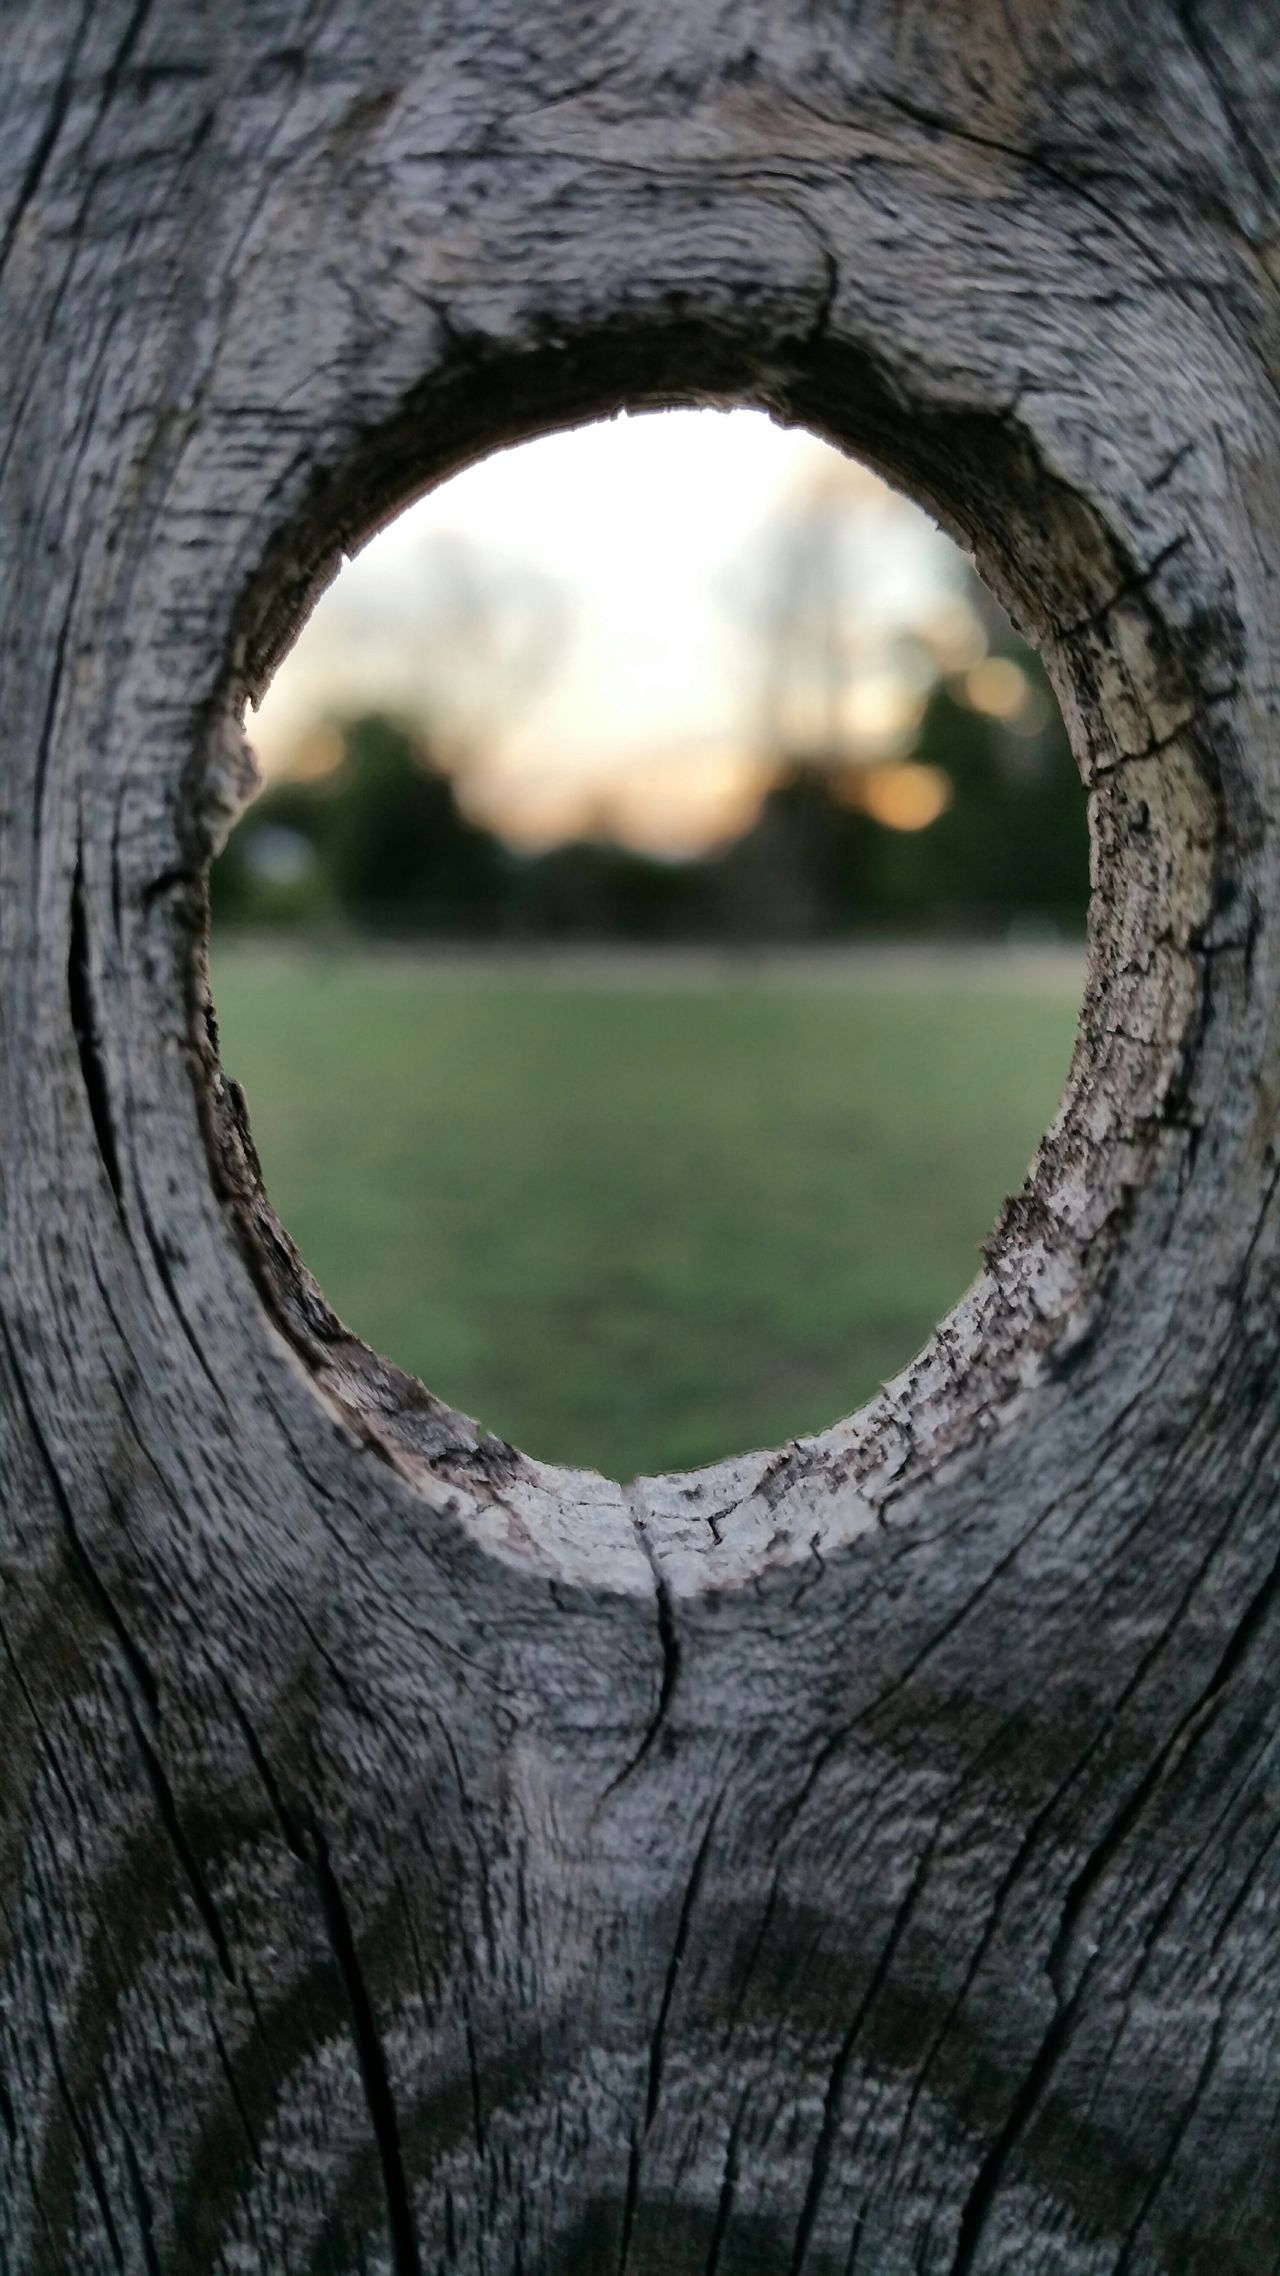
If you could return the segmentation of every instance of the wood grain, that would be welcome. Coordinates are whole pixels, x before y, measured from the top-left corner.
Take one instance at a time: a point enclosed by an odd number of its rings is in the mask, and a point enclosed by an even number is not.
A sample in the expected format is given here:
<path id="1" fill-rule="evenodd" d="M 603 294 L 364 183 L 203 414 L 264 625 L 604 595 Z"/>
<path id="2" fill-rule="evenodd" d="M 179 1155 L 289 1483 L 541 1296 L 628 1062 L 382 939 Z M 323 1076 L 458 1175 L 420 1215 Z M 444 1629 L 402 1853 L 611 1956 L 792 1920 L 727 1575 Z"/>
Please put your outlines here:
<path id="1" fill-rule="evenodd" d="M 0 27 L 0 719 L 0 1558 L 4 1756 L 0 1858 L 0 2270 L 7 2276 L 437 2276 L 1228 2276 L 1280 2265 L 1280 2058 L 1272 1987 L 1280 1932 L 1277 838 L 1280 524 L 1275 0 L 819 7 L 428 0 L 10 0 Z M 207 858 L 247 794 L 241 715 L 340 560 L 418 491 L 494 445 L 627 404 L 757 404 L 859 451 L 957 534 L 1049 662 L 1089 787 L 1095 867 L 1090 971 L 1069 1093 L 970 1295 L 880 1402 L 812 1442 L 630 1487 L 537 1466 L 443 1407 L 341 1329 L 270 1215 L 239 1098 L 220 1073 L 204 960 Z"/>

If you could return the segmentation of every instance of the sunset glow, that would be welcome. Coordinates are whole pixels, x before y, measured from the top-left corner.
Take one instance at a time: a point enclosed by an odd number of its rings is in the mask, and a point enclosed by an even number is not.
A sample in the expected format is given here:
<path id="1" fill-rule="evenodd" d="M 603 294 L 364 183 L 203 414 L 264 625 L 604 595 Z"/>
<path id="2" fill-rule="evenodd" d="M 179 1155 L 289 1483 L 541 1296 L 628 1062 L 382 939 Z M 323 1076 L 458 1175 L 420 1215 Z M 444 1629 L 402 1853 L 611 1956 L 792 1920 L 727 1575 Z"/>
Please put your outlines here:
<path id="1" fill-rule="evenodd" d="M 407 510 L 334 580 L 247 726 L 268 773 L 323 774 L 337 747 L 325 720 L 380 707 L 420 720 L 437 755 L 454 768 L 465 809 L 516 844 L 531 850 L 575 834 L 604 834 L 653 853 L 689 855 L 749 827 L 767 783 L 768 749 L 762 708 L 769 591 L 762 548 L 790 501 L 817 499 L 840 515 L 841 572 L 857 604 L 841 634 L 839 731 L 850 752 L 871 764 L 906 755 L 923 703 L 919 659 L 930 653 L 947 669 L 984 670 L 985 636 L 958 587 L 954 552 L 915 507 L 805 431 L 780 427 L 760 413 L 691 411 L 617 418 L 492 455 Z"/>
<path id="2" fill-rule="evenodd" d="M 1031 688 L 1026 674 L 1016 662 L 1006 658 L 988 657 L 972 668 L 965 675 L 965 694 L 971 706 L 1003 722 L 1014 721 L 1027 706 L 1031 696 Z"/>
<path id="3" fill-rule="evenodd" d="M 944 770 L 932 765 L 908 761 L 867 768 L 857 779 L 857 805 L 885 827 L 907 832 L 923 829 L 939 818 L 952 802 L 952 786 Z"/>

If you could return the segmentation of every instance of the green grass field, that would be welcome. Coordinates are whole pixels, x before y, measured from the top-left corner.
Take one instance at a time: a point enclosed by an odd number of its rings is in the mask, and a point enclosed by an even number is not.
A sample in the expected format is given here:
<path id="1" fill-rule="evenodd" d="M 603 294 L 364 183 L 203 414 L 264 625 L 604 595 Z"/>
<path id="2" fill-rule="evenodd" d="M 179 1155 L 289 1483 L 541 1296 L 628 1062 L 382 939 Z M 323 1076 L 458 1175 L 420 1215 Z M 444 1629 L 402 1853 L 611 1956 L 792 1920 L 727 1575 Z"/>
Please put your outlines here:
<path id="1" fill-rule="evenodd" d="M 227 945 L 215 957 L 225 1065 L 244 1085 L 272 1199 L 339 1313 L 365 1338 L 502 1436 L 547 1459 L 591 1464 L 617 1476 L 693 1464 L 824 1426 L 849 1410 L 906 1361 L 975 1273 L 980 1243 L 1054 1109 L 1069 1058 L 1077 997 L 1068 969 L 1035 981 L 967 971 L 962 958 L 914 969 L 702 975 L 516 970 L 349 954 L 329 960 Z"/>

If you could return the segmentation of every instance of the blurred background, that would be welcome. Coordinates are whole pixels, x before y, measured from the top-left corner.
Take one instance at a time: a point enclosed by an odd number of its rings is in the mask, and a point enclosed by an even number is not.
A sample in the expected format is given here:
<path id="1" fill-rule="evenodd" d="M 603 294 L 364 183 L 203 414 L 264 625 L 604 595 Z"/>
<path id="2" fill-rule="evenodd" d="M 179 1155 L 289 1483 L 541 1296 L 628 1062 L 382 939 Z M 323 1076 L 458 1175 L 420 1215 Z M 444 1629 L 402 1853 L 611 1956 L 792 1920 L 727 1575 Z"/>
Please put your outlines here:
<path id="1" fill-rule="evenodd" d="M 834 1421 L 903 1364 L 971 1278 L 1001 1198 L 1017 1184 L 1065 1080 L 1080 987 L 1087 880 L 1086 802 L 1042 668 L 962 556 L 914 507 L 815 438 L 749 412 L 688 411 L 618 418 L 490 456 L 408 510 L 340 572 L 248 723 L 265 783 L 213 871 L 215 979 L 227 1068 L 244 1083 L 273 1201 L 347 1323 L 445 1397 L 537 1455 L 629 1475 L 777 1442 Z"/>

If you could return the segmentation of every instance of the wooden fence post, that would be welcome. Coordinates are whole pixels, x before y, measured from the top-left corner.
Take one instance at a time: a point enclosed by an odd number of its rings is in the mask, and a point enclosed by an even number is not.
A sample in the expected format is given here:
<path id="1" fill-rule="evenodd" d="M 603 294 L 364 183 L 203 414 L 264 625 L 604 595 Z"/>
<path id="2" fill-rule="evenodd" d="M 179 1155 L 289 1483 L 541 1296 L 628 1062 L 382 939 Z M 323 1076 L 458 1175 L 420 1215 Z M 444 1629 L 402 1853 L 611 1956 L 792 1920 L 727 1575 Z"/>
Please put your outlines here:
<path id="1" fill-rule="evenodd" d="M 1280 240 L 1275 193 L 1278 9 L 1216 0 L 917 0 L 889 9 L 699 0 L 471 0 L 10 0 L 0 31 L 0 722 L 0 1686 L 0 2268 L 6 2275 L 475 2276 L 1271 2276 L 1279 2261 L 1280 1617 L 1280 939 Z M 627 404 L 759 404 L 858 450 L 959 534 L 1051 666 L 1089 789 L 1096 861 L 1089 978 L 1070 1090 L 973 1292 L 880 1402 L 811 1442 L 626 1489 L 514 1454 L 365 1351 L 334 1319 L 268 1211 L 237 1096 L 220 1074 L 204 960 L 206 861 L 248 784 L 239 717 L 340 558 L 418 490 L 493 445 Z"/>

